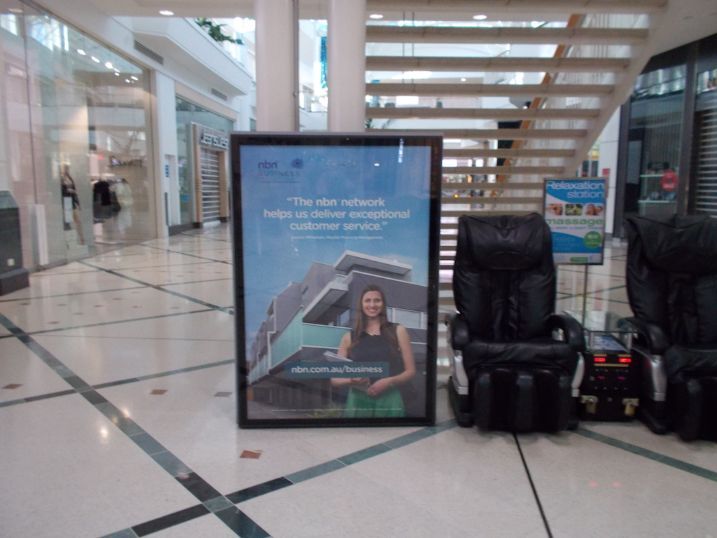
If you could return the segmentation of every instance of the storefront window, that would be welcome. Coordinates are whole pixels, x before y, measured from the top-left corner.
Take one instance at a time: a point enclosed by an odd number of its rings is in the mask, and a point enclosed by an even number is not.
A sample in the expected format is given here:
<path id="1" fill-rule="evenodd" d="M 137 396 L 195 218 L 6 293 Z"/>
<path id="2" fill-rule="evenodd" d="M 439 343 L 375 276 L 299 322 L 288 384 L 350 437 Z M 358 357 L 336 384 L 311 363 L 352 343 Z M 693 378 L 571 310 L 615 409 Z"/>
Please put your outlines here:
<path id="1" fill-rule="evenodd" d="M 58 263 L 88 255 L 107 246 L 156 238 L 153 194 L 147 143 L 149 138 L 148 79 L 146 71 L 56 18 L 23 5 L 23 15 L 4 16 L 0 23 L 0 38 L 5 64 L 2 92 L 6 115 L 14 120 L 8 126 L 8 164 L 13 179 L 11 189 L 21 208 L 26 264 L 32 266 Z"/>
<path id="2" fill-rule="evenodd" d="M 633 214 L 656 217 L 667 216 L 676 213 L 678 185 L 680 170 L 680 150 L 686 69 L 684 65 L 653 70 L 639 76 L 630 102 L 630 120 L 627 152 L 628 156 L 624 205 L 625 216 Z"/>
<path id="3" fill-rule="evenodd" d="M 695 135 L 694 139 L 695 165 L 694 173 L 695 177 L 694 202 L 693 209 L 697 212 L 706 213 L 717 218 L 717 68 L 698 73 L 696 89 L 697 93 L 695 111 Z"/>
<path id="4" fill-rule="evenodd" d="M 195 191 L 192 157 L 193 153 L 191 128 L 192 122 L 228 134 L 233 130 L 233 121 L 210 111 L 178 96 L 176 100 L 178 171 L 180 222 L 172 222 L 173 226 L 186 226 L 194 223 L 194 189 Z"/>

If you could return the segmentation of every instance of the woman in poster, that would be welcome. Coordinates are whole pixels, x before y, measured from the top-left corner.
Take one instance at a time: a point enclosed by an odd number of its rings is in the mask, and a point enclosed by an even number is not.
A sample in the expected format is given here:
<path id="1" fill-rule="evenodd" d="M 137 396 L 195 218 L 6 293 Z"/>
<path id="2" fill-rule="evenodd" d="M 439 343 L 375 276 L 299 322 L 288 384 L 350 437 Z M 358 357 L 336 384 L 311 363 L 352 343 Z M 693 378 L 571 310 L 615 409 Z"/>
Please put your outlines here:
<path id="1" fill-rule="evenodd" d="M 349 387 L 344 416 L 350 418 L 391 417 L 405 417 L 405 406 L 398 386 L 409 382 L 415 376 L 415 363 L 407 330 L 402 325 L 389 322 L 387 316 L 387 307 L 384 293 L 378 286 L 369 285 L 361 293 L 357 309 L 358 313 L 352 331 L 344 335 L 339 346 L 338 355 L 359 363 L 381 362 L 388 363 L 389 369 L 388 376 L 376 378 L 364 377 L 331 379 L 334 387 Z"/>

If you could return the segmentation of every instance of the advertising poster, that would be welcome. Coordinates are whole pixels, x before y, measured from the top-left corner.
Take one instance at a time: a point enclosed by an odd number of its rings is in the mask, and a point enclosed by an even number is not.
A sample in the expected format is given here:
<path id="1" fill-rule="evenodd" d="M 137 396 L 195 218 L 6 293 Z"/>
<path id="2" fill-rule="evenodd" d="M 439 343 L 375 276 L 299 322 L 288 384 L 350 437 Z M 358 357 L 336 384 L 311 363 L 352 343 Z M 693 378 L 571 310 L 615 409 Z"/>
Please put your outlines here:
<path id="1" fill-rule="evenodd" d="M 240 427 L 407 424 L 430 424 L 434 421 L 439 205 L 441 150 L 440 136 L 307 135 L 235 134 L 232 138 L 237 355 L 238 417 Z"/>
<path id="2" fill-rule="evenodd" d="M 555 264 L 577 264 L 590 265 L 603 263 L 603 255 L 605 228 L 606 180 L 601 178 L 576 178 L 572 179 L 546 179 L 544 185 L 544 217 L 551 229 Z"/>

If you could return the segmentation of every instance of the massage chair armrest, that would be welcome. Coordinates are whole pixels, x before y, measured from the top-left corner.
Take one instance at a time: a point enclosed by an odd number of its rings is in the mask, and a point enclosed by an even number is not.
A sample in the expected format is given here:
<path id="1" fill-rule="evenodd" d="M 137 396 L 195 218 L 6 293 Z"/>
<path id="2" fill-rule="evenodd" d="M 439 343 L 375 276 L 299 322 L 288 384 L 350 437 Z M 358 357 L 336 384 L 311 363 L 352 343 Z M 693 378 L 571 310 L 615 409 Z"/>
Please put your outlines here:
<path id="1" fill-rule="evenodd" d="M 581 324 L 574 318 L 567 314 L 552 314 L 547 321 L 550 330 L 561 329 L 569 346 L 577 352 L 582 352 L 585 348 L 585 343 Z"/>
<path id="2" fill-rule="evenodd" d="M 470 341 L 470 334 L 468 324 L 464 317 L 461 314 L 449 315 L 446 321 L 448 327 L 449 343 L 454 350 L 462 350 Z"/>
<path id="3" fill-rule="evenodd" d="M 638 341 L 645 344 L 650 354 L 662 355 L 671 345 L 667 336 L 664 332 L 658 325 L 634 317 L 622 318 L 617 325 L 622 329 L 628 329 L 637 332 Z"/>

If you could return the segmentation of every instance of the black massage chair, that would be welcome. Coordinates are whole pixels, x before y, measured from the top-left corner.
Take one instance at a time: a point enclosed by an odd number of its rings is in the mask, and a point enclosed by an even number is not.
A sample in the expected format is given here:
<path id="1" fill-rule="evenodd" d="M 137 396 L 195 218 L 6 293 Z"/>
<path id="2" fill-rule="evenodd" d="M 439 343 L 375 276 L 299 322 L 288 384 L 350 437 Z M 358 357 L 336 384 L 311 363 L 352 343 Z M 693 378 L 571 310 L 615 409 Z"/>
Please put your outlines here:
<path id="1" fill-rule="evenodd" d="M 633 356 L 641 359 L 643 375 L 639 415 L 649 428 L 657 434 L 675 430 L 684 441 L 698 438 L 717 439 L 717 220 L 704 216 L 673 216 L 665 221 L 636 216 L 626 219 L 628 246 L 626 281 L 629 300 L 634 317 L 622 321 L 637 333 L 632 342 Z"/>
<path id="2" fill-rule="evenodd" d="M 453 350 L 451 378 L 448 383 L 450 402 L 459 424 L 466 427 L 476 424 L 480 429 L 496 429 L 516 432 L 537 431 L 555 432 L 576 426 L 575 410 L 583 369 L 581 352 L 584 348 L 583 329 L 573 317 L 555 314 L 556 278 L 552 252 L 551 232 L 541 215 L 534 213 L 523 216 L 460 216 L 453 280 L 454 298 L 458 313 L 449 320 L 449 343 Z"/>

